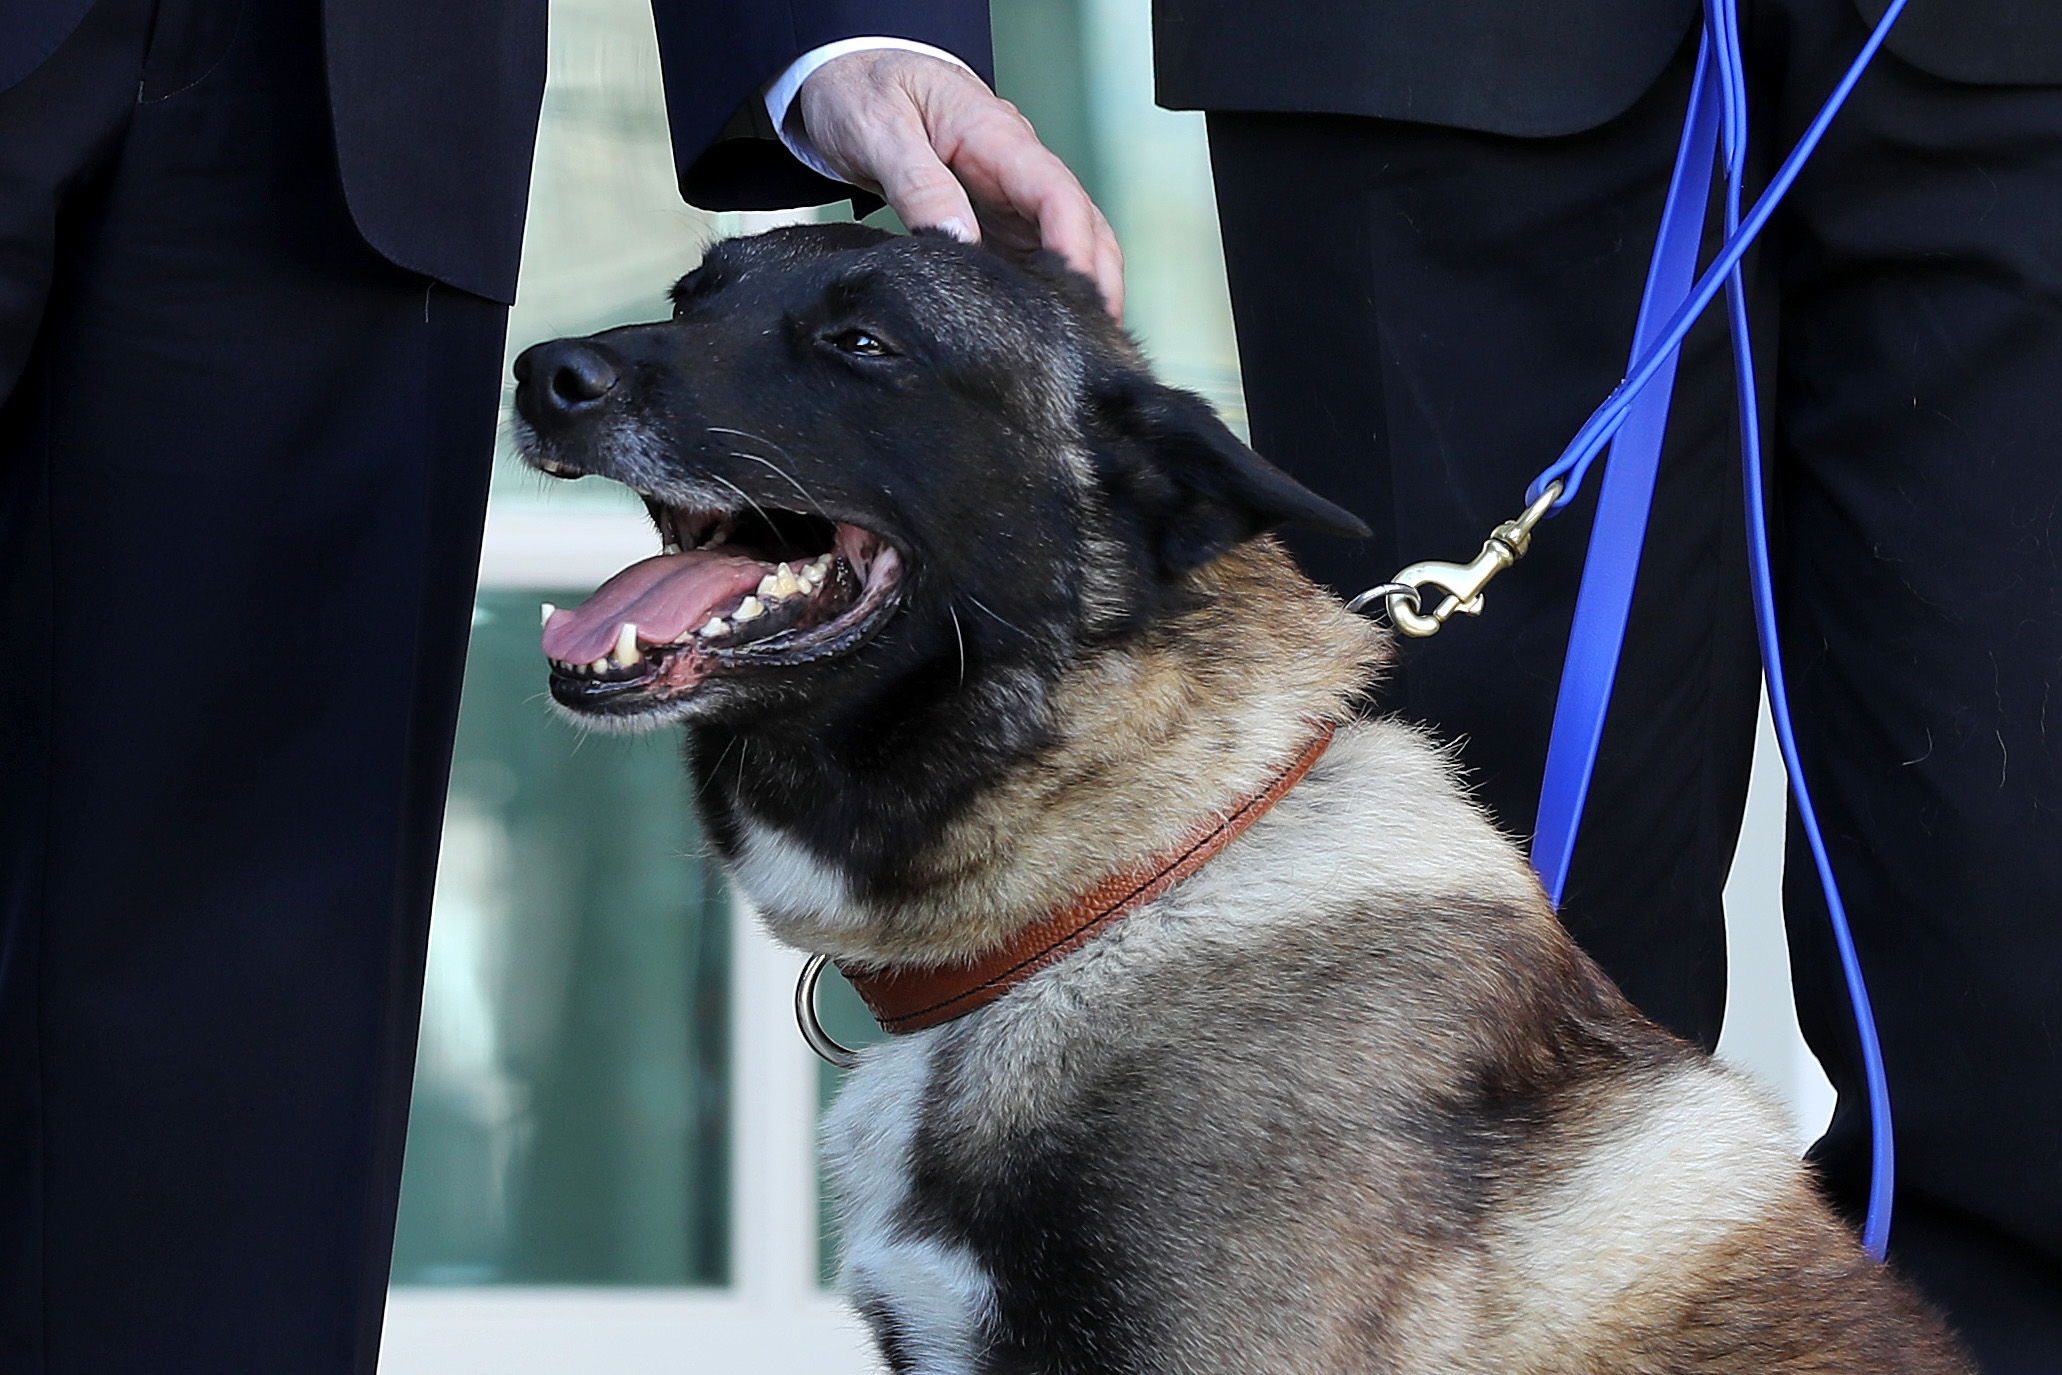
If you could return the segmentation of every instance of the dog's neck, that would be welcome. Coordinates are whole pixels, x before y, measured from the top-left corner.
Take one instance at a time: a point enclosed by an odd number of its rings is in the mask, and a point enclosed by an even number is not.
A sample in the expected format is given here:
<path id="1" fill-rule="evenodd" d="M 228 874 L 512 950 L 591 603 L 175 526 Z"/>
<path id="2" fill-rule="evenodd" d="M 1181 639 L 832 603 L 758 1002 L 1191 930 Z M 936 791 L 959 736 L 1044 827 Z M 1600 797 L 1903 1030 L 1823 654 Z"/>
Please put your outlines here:
<path id="1" fill-rule="evenodd" d="M 796 837 L 826 828 L 769 822 L 733 791 L 717 828 L 741 887 L 780 937 L 803 948 L 882 968 L 971 961 L 1073 901 L 1085 888 L 1175 846 L 1205 818 L 1225 812 L 1261 788 L 1308 744 L 1315 724 L 1345 720 L 1388 650 L 1383 634 L 1302 577 L 1274 542 L 1259 539 L 1193 573 L 1194 605 L 1122 643 L 1081 654 L 1045 692 L 1044 744 L 996 767 L 898 863 L 888 882 L 864 873 L 859 856 L 808 848 Z M 867 807 L 868 780 L 854 775 L 820 791 L 851 814 Z M 914 760 L 910 771 L 879 780 L 881 808 L 907 808 L 909 799 L 886 795 L 934 773 Z M 805 765 L 796 757 L 744 766 L 790 771 L 839 767 L 820 755 Z M 964 755 L 966 743 L 943 739 L 924 747 Z M 810 796 L 799 776 L 784 795 Z"/>

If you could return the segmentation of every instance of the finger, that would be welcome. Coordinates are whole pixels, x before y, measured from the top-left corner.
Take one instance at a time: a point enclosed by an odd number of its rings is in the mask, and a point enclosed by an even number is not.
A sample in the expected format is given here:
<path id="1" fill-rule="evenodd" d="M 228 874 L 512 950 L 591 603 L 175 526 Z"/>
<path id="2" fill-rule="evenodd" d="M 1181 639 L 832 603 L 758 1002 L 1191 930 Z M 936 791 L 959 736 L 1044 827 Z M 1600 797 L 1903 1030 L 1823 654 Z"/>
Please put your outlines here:
<path id="1" fill-rule="evenodd" d="M 968 183 L 979 202 L 997 201 L 1035 237 L 1035 242 L 1059 255 L 1073 268 L 1094 280 L 1112 316 L 1121 319 L 1124 292 L 1122 255 L 1108 222 L 1066 165 L 1037 140 L 1029 125 L 1017 120 L 1022 132 L 988 129 L 986 138 L 957 140 L 952 170 Z"/>
<path id="2" fill-rule="evenodd" d="M 1112 317 L 1121 323 L 1124 297 L 1123 255 L 1114 231 L 1100 210 L 1091 203 L 1092 218 L 1093 266 L 1089 273 L 1101 292 Z"/>
<path id="3" fill-rule="evenodd" d="M 981 239 L 979 220 L 965 188 L 938 156 L 920 125 L 913 117 L 875 135 L 880 146 L 863 150 L 864 161 L 873 168 L 882 195 L 909 229 L 938 228 L 969 244 Z"/>
<path id="4" fill-rule="evenodd" d="M 1112 318 L 1122 324 L 1125 298 L 1124 258 L 1121 247 L 1113 229 L 1098 210 L 1099 231 L 1097 237 L 1096 280 Z"/>

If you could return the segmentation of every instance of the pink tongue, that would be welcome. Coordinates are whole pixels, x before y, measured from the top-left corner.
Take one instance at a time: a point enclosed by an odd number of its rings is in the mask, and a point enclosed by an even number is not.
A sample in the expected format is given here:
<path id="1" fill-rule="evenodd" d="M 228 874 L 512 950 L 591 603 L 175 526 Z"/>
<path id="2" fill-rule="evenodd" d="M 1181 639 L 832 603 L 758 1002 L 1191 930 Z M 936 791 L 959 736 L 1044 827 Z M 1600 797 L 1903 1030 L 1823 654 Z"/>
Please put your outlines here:
<path id="1" fill-rule="evenodd" d="M 608 654 L 615 645 L 621 624 L 635 622 L 639 641 L 648 644 L 671 642 L 684 631 L 704 624 L 718 609 L 725 608 L 758 585 L 767 568 L 752 558 L 694 551 L 648 558 L 617 573 L 578 608 L 555 612 L 543 633 L 543 653 L 553 660 L 587 664 Z"/>

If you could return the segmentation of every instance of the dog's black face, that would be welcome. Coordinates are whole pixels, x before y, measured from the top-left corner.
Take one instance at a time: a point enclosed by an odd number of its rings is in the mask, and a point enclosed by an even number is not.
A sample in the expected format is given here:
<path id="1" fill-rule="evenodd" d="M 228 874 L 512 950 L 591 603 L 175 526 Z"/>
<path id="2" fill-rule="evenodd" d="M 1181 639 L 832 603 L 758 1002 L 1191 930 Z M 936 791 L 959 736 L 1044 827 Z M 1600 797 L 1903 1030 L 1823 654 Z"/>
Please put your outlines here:
<path id="1" fill-rule="evenodd" d="M 535 467 L 559 476 L 595 474 L 623 482 L 643 495 L 669 551 L 622 571 L 579 609 L 556 612 L 543 635 L 555 700 L 576 713 L 629 725 L 688 719 L 745 724 L 783 715 L 822 716 L 889 690 L 902 716 L 920 716 L 939 694 L 1046 676 L 1086 638 L 1125 632 L 1164 605 L 1185 571 L 1272 524 L 1295 518 L 1358 534 L 1358 523 L 1252 456 L 1197 399 L 1152 382 L 1084 280 L 1051 263 L 1024 269 L 939 236 L 897 237 L 854 225 L 793 228 L 724 243 L 675 288 L 672 320 L 537 345 L 516 361 L 522 448 Z"/>
<path id="2" fill-rule="evenodd" d="M 1359 535 L 1359 523 L 1263 462 L 1228 432 L 1202 400 L 1154 382 L 1085 279 L 1051 260 L 1023 268 L 940 236 L 897 237 L 846 224 L 795 228 L 722 243 L 676 289 L 672 320 L 539 345 L 517 359 L 519 439 L 530 462 L 550 474 L 608 476 L 641 492 L 670 550 L 622 571 L 578 609 L 554 613 L 543 637 L 555 700 L 587 721 L 625 728 L 689 721 L 703 822 L 720 851 L 734 857 L 748 815 L 819 856 L 835 855 L 859 889 L 890 890 L 969 796 L 1052 737 L 1051 689 L 1074 658 L 1190 603 L 1189 572 L 1267 527 L 1292 518 Z"/>

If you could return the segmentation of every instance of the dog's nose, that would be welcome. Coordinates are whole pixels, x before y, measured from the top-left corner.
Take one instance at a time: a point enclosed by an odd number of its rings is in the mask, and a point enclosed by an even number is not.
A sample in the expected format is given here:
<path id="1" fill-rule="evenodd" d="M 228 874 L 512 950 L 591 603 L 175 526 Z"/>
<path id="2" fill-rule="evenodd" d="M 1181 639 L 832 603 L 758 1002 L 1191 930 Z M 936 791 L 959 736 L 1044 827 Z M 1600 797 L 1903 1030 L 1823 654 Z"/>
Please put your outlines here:
<path id="1" fill-rule="evenodd" d="M 560 339 L 532 346 L 517 357 L 513 370 L 518 382 L 516 402 L 519 413 L 528 421 L 573 418 L 594 408 L 616 387 L 621 375 L 615 358 L 601 347 L 586 340 Z"/>

